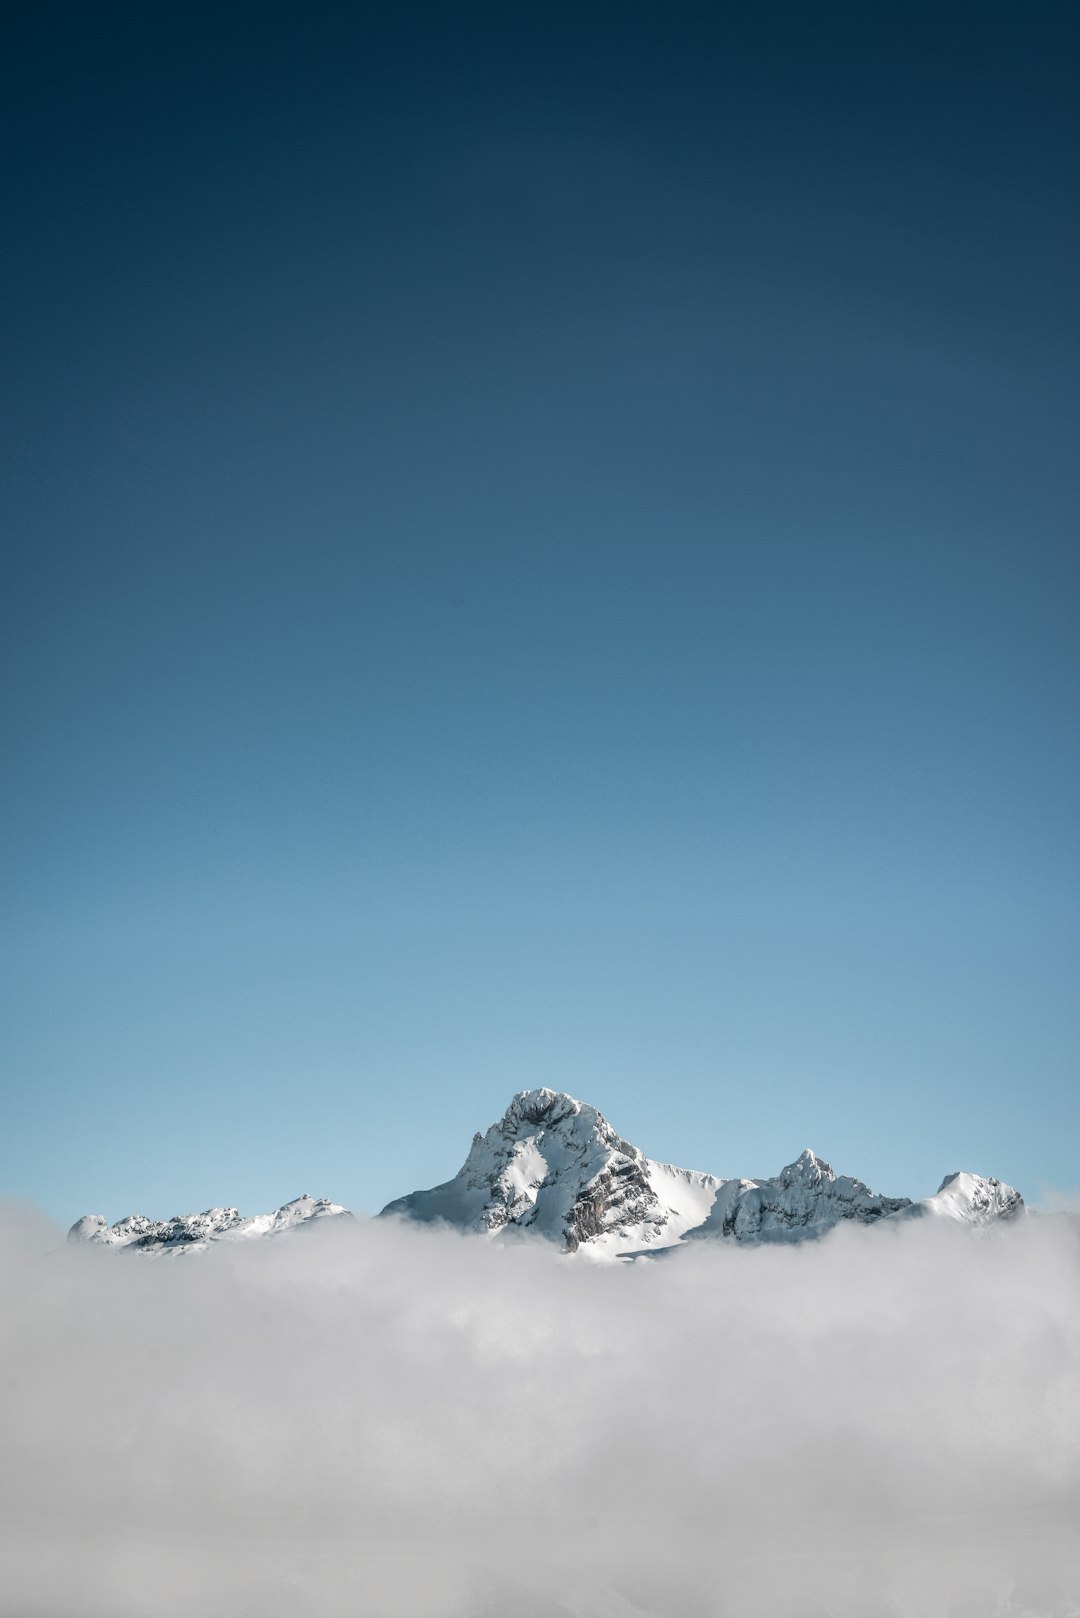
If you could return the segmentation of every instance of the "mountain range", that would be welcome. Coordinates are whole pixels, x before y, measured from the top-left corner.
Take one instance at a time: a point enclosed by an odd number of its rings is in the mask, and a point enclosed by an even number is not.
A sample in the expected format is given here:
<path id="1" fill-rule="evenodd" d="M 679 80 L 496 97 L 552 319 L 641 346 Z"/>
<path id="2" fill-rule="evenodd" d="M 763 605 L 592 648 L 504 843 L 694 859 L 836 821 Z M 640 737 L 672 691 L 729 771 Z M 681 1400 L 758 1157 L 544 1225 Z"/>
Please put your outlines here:
<path id="1" fill-rule="evenodd" d="M 379 1216 L 448 1226 L 504 1240 L 516 1236 L 548 1239 L 567 1252 L 601 1260 L 655 1254 L 693 1241 L 716 1240 L 741 1243 L 796 1242 L 820 1237 L 845 1220 L 864 1225 L 929 1216 L 978 1227 L 1020 1217 L 1026 1212 L 1021 1194 L 1001 1181 L 969 1173 L 948 1174 L 935 1194 L 917 1201 L 878 1194 L 857 1178 L 838 1174 L 808 1148 L 772 1178 L 727 1178 L 655 1161 L 618 1135 L 597 1108 L 545 1087 L 515 1095 L 502 1118 L 474 1139 L 462 1168 L 451 1180 L 390 1202 Z M 215 1242 L 259 1239 L 305 1228 L 328 1218 L 352 1217 L 343 1205 L 304 1195 L 269 1214 L 244 1217 L 232 1206 L 156 1221 L 136 1213 L 109 1225 L 102 1215 L 86 1215 L 70 1228 L 69 1240 L 146 1251 L 198 1251 Z"/>

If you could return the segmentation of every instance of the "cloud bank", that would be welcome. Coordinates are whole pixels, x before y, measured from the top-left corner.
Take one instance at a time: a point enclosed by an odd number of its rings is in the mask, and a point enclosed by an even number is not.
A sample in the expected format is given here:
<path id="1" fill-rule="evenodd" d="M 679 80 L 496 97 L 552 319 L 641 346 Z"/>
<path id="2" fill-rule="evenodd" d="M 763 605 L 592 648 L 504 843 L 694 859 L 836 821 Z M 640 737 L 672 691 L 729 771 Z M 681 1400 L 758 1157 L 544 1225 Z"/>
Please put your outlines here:
<path id="1" fill-rule="evenodd" d="M 58 1232 L 9 1210 L 0 1250 L 0 1613 L 27 1618 L 456 1618 L 792 1618 L 1065 1618 L 1080 1611 L 1080 1240 L 1069 1220 L 1037 1219 L 981 1237 L 937 1224 L 846 1230 L 799 1249 L 735 1249 L 703 1243 L 660 1262 L 604 1267 L 565 1259 L 543 1245 L 506 1245 L 388 1222 L 336 1221 L 269 1242 L 171 1260 L 63 1245 Z"/>

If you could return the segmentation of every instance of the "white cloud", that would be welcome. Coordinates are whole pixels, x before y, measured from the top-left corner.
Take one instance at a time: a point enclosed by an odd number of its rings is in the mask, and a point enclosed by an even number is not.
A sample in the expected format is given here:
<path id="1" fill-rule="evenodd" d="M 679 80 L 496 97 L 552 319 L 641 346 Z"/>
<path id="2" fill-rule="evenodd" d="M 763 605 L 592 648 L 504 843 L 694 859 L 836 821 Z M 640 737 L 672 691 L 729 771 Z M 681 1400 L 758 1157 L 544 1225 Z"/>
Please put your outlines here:
<path id="1" fill-rule="evenodd" d="M 11 1215 L 4 1224 L 0 1334 L 0 1556 L 5 1571 L 0 1612 L 30 1618 L 460 1618 L 466 1614 L 798 1618 L 1042 1618 L 1080 1611 L 1075 1529 L 1080 1509 L 1080 1245 L 1067 1221 L 1043 1220 L 980 1237 L 936 1224 L 848 1231 L 799 1249 L 732 1249 L 702 1244 L 659 1263 L 597 1268 L 524 1243 L 510 1247 L 386 1222 L 338 1223 L 270 1242 L 179 1259 L 58 1246 L 58 1234 Z"/>

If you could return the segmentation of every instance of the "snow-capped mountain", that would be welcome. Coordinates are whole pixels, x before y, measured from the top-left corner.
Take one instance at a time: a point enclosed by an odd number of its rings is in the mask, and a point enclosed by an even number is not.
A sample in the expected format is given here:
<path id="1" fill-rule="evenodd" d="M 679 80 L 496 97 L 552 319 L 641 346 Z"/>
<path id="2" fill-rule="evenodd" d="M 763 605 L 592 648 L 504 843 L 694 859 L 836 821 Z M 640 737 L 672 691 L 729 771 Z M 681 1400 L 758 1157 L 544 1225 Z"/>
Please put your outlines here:
<path id="1" fill-rule="evenodd" d="M 225 1240 L 239 1241 L 275 1235 L 326 1217 L 351 1216 L 346 1208 L 325 1199 L 313 1199 L 305 1194 L 282 1206 L 273 1213 L 244 1217 L 233 1207 L 216 1207 L 200 1213 L 173 1216 L 167 1220 L 155 1221 L 142 1214 L 129 1215 L 110 1226 L 103 1215 L 96 1214 L 84 1216 L 69 1230 L 69 1240 L 144 1250 L 199 1251 L 210 1243 Z"/>
<path id="2" fill-rule="evenodd" d="M 671 1246 L 704 1220 L 722 1183 L 715 1176 L 656 1162 L 616 1134 L 601 1113 L 589 1105 L 546 1088 L 516 1094 L 502 1119 L 482 1135 L 476 1134 L 463 1167 L 453 1179 L 429 1190 L 418 1191 L 389 1204 L 382 1213 L 495 1234 L 510 1228 L 549 1237 L 572 1252 L 584 1246 L 599 1257 Z"/>
<path id="3" fill-rule="evenodd" d="M 978 1225 L 1015 1216 L 1024 1209 L 1022 1197 L 1009 1186 L 971 1174 L 949 1176 L 936 1196 L 917 1203 L 872 1192 L 860 1179 L 838 1175 L 809 1149 L 771 1179 L 726 1179 L 657 1162 L 621 1138 L 595 1108 L 547 1088 L 516 1095 L 501 1120 L 474 1140 L 463 1167 L 450 1182 L 392 1201 L 382 1213 L 496 1235 L 513 1229 L 546 1236 L 570 1251 L 582 1250 L 601 1258 L 656 1251 L 693 1239 L 718 1238 L 742 1242 L 799 1241 L 822 1235 L 843 1220 L 869 1225 L 884 1219 L 927 1213 Z"/>
<path id="4" fill-rule="evenodd" d="M 820 1235 L 844 1219 L 867 1225 L 907 1210 L 911 1205 L 910 1199 L 889 1197 L 871 1191 L 861 1180 L 847 1176 L 837 1176 L 829 1165 L 808 1149 L 771 1179 L 731 1179 L 723 1181 L 707 1217 L 691 1234 L 695 1239 L 719 1236 L 745 1242 L 774 1241 L 797 1241 Z"/>
<path id="5" fill-rule="evenodd" d="M 725 1178 L 652 1160 L 618 1134 L 597 1109 L 566 1094 L 543 1088 L 517 1093 L 503 1117 L 482 1135 L 477 1133 L 460 1172 L 432 1189 L 415 1191 L 386 1205 L 381 1214 L 505 1238 L 516 1235 L 548 1238 L 567 1252 L 603 1259 L 660 1252 L 690 1240 L 715 1239 L 746 1243 L 802 1241 L 822 1235 L 844 1220 L 867 1225 L 900 1218 L 937 1217 L 979 1227 L 1023 1215 L 1023 1197 L 1003 1182 L 968 1173 L 949 1174 L 936 1194 L 918 1201 L 878 1194 L 856 1178 L 840 1175 L 808 1149 L 773 1178 Z M 303 1196 L 271 1213 L 243 1218 L 235 1207 L 222 1207 L 161 1221 L 134 1214 L 110 1226 L 102 1215 L 85 1215 L 68 1232 L 72 1241 L 158 1252 L 196 1252 L 215 1242 L 257 1239 L 308 1226 L 318 1220 L 351 1215 L 343 1205 Z"/>
<path id="6" fill-rule="evenodd" d="M 912 1203 L 902 1211 L 904 1217 L 934 1216 L 976 1225 L 1015 1219 L 1025 1212 L 1023 1197 L 1012 1187 L 999 1180 L 962 1172 L 955 1172 L 945 1177 L 937 1193 L 932 1196 Z"/>

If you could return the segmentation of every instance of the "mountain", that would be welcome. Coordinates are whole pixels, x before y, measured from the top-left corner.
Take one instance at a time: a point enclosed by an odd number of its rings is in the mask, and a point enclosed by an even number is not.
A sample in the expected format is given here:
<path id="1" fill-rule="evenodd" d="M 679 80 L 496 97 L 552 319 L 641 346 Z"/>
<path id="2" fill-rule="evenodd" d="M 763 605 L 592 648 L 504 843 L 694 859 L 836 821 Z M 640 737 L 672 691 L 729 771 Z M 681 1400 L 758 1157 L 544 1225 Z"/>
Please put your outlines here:
<path id="1" fill-rule="evenodd" d="M 200 1213 L 173 1216 L 167 1220 L 155 1221 L 142 1214 L 130 1215 L 110 1226 L 103 1216 L 98 1214 L 84 1216 L 70 1228 L 68 1240 L 154 1251 L 198 1251 L 217 1241 L 239 1241 L 275 1235 L 327 1217 L 351 1216 L 348 1209 L 324 1199 L 313 1199 L 305 1194 L 269 1214 L 242 1217 L 235 1207 L 216 1207 Z"/>
<path id="2" fill-rule="evenodd" d="M 705 1219 L 722 1182 L 712 1175 L 656 1162 L 617 1135 L 600 1112 L 588 1104 L 545 1088 L 516 1094 L 502 1119 L 482 1135 L 476 1134 L 463 1167 L 452 1180 L 391 1202 L 382 1212 L 494 1235 L 511 1228 L 551 1238 L 571 1252 L 586 1246 L 595 1256 L 614 1256 L 634 1250 L 656 1250 L 673 1245 Z"/>
<path id="3" fill-rule="evenodd" d="M 602 1259 L 654 1254 L 690 1241 L 717 1239 L 743 1243 L 796 1242 L 819 1237 L 843 1221 L 865 1224 L 931 1216 L 978 1227 L 1016 1218 L 1025 1213 L 1022 1196 L 1005 1183 L 965 1172 L 948 1175 L 935 1195 L 917 1201 L 880 1195 L 856 1178 L 835 1174 L 831 1166 L 808 1149 L 773 1178 L 724 1178 L 655 1161 L 618 1135 L 599 1110 L 566 1094 L 543 1088 L 517 1093 L 501 1119 L 475 1138 L 459 1173 L 432 1189 L 415 1191 L 388 1204 L 380 1214 L 499 1237 L 544 1237 L 569 1252 Z M 220 1241 L 241 1241 L 277 1235 L 328 1218 L 351 1216 L 344 1206 L 303 1196 L 269 1214 L 243 1218 L 235 1207 L 223 1207 L 158 1221 L 134 1214 L 110 1226 L 102 1215 L 85 1215 L 69 1231 L 69 1240 L 155 1252 L 193 1252 Z"/>
<path id="4" fill-rule="evenodd" d="M 999 1180 L 961 1172 L 946 1175 L 937 1193 L 932 1196 L 913 1203 L 902 1212 L 905 1217 L 933 1216 L 978 1225 L 1000 1220 L 1007 1221 L 1018 1218 L 1026 1211 L 1022 1196 L 1012 1187 Z"/>
<path id="5" fill-rule="evenodd" d="M 745 1242 L 798 1241 L 820 1236 L 844 1219 L 867 1225 L 910 1209 L 910 1199 L 889 1197 L 873 1192 L 860 1179 L 836 1175 L 829 1164 L 806 1148 L 794 1162 L 782 1169 L 776 1177 L 764 1179 L 730 1179 L 723 1182 L 707 1218 L 691 1233 L 694 1238 L 723 1237 Z"/>
<path id="6" fill-rule="evenodd" d="M 569 1252 L 583 1250 L 600 1258 L 660 1251 L 691 1239 L 719 1238 L 746 1243 L 803 1240 L 820 1236 L 843 1220 L 869 1225 L 885 1219 L 930 1214 L 979 1225 L 1015 1216 L 1023 1210 L 1023 1198 L 1009 1186 L 971 1174 L 949 1176 L 936 1196 L 918 1202 L 874 1193 L 859 1179 L 840 1175 L 808 1149 L 772 1179 L 726 1179 L 657 1162 L 621 1138 L 595 1108 L 547 1088 L 516 1094 L 503 1118 L 482 1135 L 476 1134 L 463 1167 L 451 1181 L 392 1201 L 381 1213 L 496 1235 L 528 1231 L 556 1241 Z"/>

